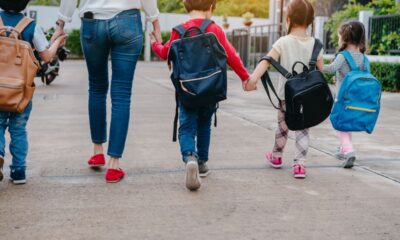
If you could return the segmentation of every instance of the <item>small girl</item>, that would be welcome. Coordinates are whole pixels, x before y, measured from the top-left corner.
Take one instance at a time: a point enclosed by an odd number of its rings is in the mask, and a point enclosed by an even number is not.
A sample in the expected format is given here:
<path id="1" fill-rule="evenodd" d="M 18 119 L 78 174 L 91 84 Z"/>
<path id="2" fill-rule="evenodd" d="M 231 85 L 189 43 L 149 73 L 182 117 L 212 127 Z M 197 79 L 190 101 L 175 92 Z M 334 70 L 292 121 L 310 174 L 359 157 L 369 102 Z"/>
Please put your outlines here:
<path id="1" fill-rule="evenodd" d="M 342 24 L 338 32 L 339 38 L 339 45 L 340 47 L 339 52 L 345 50 L 349 51 L 352 57 L 361 70 L 364 70 L 364 54 L 366 50 L 366 41 L 364 25 L 358 21 L 353 21 Z M 352 141 L 352 132 L 342 132 L 338 131 L 338 134 L 340 142 L 340 147 L 336 157 L 341 160 L 344 160 L 343 167 L 346 168 L 352 168 L 356 159 Z M 350 72 L 350 67 L 346 61 L 345 57 L 341 54 L 337 54 L 335 60 L 329 65 L 324 65 L 323 72 L 330 73 L 335 73 L 336 79 L 336 93 L 339 90 L 343 80 L 348 72 Z"/>
<path id="2" fill-rule="evenodd" d="M 280 38 L 273 46 L 272 50 L 267 54 L 276 60 L 280 60 L 281 65 L 287 69 L 291 69 L 293 65 L 296 61 L 300 61 L 304 63 L 309 63 L 314 47 L 315 39 L 307 34 L 307 29 L 313 23 L 314 17 L 314 10 L 312 4 L 307 0 L 291 0 L 287 7 L 287 25 L 288 35 Z M 283 163 L 282 158 L 284 149 L 286 145 L 288 137 L 288 128 L 285 119 L 284 110 L 285 112 L 285 92 L 284 87 L 287 79 L 280 75 L 278 83 L 278 94 L 282 102 L 281 109 L 278 113 L 278 127 L 276 131 L 273 151 L 267 152 L 266 157 L 271 166 L 275 168 L 281 168 Z M 306 178 L 306 173 L 304 165 L 309 146 L 309 129 L 300 130 L 295 132 L 296 138 L 296 146 L 293 170 L 293 174 L 295 178 Z M 258 80 L 267 70 L 270 64 L 263 60 L 255 70 L 246 86 L 246 91 L 255 90 Z M 317 61 L 317 69 L 322 69 L 323 65 L 322 50 Z M 302 68 L 298 65 L 295 70 L 302 73 Z"/>

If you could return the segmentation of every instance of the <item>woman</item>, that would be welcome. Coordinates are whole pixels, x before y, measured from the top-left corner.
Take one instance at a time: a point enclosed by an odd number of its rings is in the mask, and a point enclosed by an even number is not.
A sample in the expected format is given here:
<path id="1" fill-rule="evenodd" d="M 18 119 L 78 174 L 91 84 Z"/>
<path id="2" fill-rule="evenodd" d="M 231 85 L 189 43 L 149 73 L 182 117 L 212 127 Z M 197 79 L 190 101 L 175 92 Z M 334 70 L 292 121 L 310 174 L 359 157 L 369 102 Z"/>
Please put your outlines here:
<path id="1" fill-rule="evenodd" d="M 110 53 L 112 68 L 111 91 L 112 109 L 108 153 L 110 159 L 105 178 L 107 182 L 118 182 L 124 177 L 125 173 L 119 166 L 119 160 L 122 156 L 124 149 L 129 124 L 131 95 L 133 79 L 137 61 L 140 55 L 143 45 L 143 35 L 140 8 L 144 9 L 147 19 L 153 23 L 155 37 L 161 40 L 158 18 L 157 0 L 81 0 L 79 6 L 79 13 L 82 20 L 81 33 L 81 40 L 89 75 L 89 116 L 91 136 L 94 147 L 94 154 L 88 161 L 89 166 L 94 167 L 105 166 L 105 160 L 103 152 L 103 144 L 107 142 L 106 102 L 109 85 L 108 62 Z M 64 32 L 64 22 L 70 22 L 77 5 L 77 0 L 62 0 L 60 8 L 55 37 Z"/>

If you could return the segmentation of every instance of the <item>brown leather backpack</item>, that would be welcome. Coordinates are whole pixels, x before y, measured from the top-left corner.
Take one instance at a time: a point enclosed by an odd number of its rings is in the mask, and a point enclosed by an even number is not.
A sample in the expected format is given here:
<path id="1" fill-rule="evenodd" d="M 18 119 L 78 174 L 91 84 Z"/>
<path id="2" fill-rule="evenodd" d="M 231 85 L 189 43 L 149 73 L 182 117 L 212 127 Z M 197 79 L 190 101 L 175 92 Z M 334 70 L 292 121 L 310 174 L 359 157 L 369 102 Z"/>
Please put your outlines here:
<path id="1" fill-rule="evenodd" d="M 37 60 L 34 55 L 32 47 L 28 42 L 21 40 L 21 33 L 33 20 L 25 17 L 19 22 L 15 28 L 9 27 L 5 27 L 0 16 L 0 111 L 11 112 L 23 112 L 32 98 L 35 88 L 34 81 L 39 65 Z"/>

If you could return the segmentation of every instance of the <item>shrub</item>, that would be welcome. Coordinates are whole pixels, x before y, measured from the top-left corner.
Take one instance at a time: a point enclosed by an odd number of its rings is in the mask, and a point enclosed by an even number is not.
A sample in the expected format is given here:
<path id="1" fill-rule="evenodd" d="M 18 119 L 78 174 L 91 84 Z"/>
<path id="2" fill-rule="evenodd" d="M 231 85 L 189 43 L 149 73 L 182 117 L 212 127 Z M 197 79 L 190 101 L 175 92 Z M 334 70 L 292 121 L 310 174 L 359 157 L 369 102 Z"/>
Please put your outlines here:
<path id="1" fill-rule="evenodd" d="M 80 34 L 80 30 L 78 29 L 76 29 L 69 32 L 68 37 L 66 44 L 66 48 L 68 48 L 71 52 L 71 54 L 76 56 L 77 57 L 83 57 L 83 52 L 81 47 Z"/>
<path id="2" fill-rule="evenodd" d="M 388 63 L 372 62 L 371 65 L 371 70 L 372 74 L 376 76 L 377 79 L 381 81 L 383 90 L 386 91 L 395 92 L 399 92 L 400 90 L 400 63 Z"/>

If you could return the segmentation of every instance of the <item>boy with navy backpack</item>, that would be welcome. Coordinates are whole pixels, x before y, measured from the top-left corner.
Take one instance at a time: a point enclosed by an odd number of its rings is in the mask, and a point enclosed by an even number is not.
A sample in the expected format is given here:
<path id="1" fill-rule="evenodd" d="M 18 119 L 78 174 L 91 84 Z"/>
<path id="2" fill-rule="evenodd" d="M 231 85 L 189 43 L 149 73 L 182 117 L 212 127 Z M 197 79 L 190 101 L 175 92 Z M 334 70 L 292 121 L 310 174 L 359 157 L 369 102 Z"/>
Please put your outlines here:
<path id="1" fill-rule="evenodd" d="M 56 55 L 58 49 L 65 39 L 66 35 L 59 36 L 50 46 L 41 28 L 31 19 L 26 18 L 22 12 L 26 7 L 30 0 L 0 0 L 0 8 L 4 11 L 0 11 L 0 26 L 1 32 L 0 37 L 5 41 L 16 35 L 29 45 L 30 52 L 34 47 L 43 61 L 48 62 Z M 12 163 L 10 166 L 10 179 L 15 184 L 22 184 L 26 183 L 26 177 L 25 173 L 26 165 L 26 159 L 28 152 L 28 140 L 26 127 L 32 108 L 31 100 L 25 109 L 21 112 L 12 112 L 0 108 L 0 181 L 4 178 L 2 170 L 4 162 L 6 140 L 5 137 L 5 131 L 8 129 L 11 139 L 10 146 L 10 150 L 12 157 Z M 10 90 L 21 79 L 16 79 L 10 83 L 9 72 L 0 71 L 1 80 L 8 79 L 10 86 L 4 85 L 2 91 L 9 86 Z M 5 59 L 10 51 L 0 51 L 0 58 Z M 7 61 L 2 61 L 1 68 L 6 69 L 12 69 L 6 65 Z M 4 95 L 0 93 L 0 99 L 4 102 L 10 99 L 4 99 Z"/>
<path id="2" fill-rule="evenodd" d="M 206 177 L 210 171 L 207 165 L 209 152 L 212 116 L 216 113 L 218 102 L 226 99 L 227 81 L 227 65 L 233 68 L 242 81 L 244 88 L 249 78 L 249 75 L 236 51 L 226 38 L 224 31 L 220 27 L 210 20 L 212 13 L 216 6 L 216 0 L 183 0 L 184 5 L 190 16 L 190 20 L 174 28 L 169 41 L 163 45 L 156 41 L 156 37 L 152 35 L 152 50 L 160 57 L 168 62 L 173 71 L 171 78 L 175 88 L 177 105 L 174 130 L 174 140 L 176 140 L 176 126 L 179 110 L 179 141 L 183 160 L 186 165 L 186 187 L 190 190 L 197 190 L 201 185 L 200 177 Z"/>
<path id="3" fill-rule="evenodd" d="M 339 30 L 339 42 L 340 50 L 334 61 L 329 65 L 325 65 L 323 71 L 327 73 L 336 73 L 336 83 L 338 91 L 330 118 L 333 127 L 337 130 L 341 145 L 336 155 L 337 159 L 344 160 L 343 168 L 352 168 L 356 159 L 354 148 L 352 142 L 352 132 L 361 131 L 372 133 L 378 118 L 380 109 L 381 89 L 381 83 L 370 73 L 369 62 L 364 53 L 366 49 L 365 36 L 365 30 L 363 24 L 357 21 L 351 21 L 342 25 Z"/>

